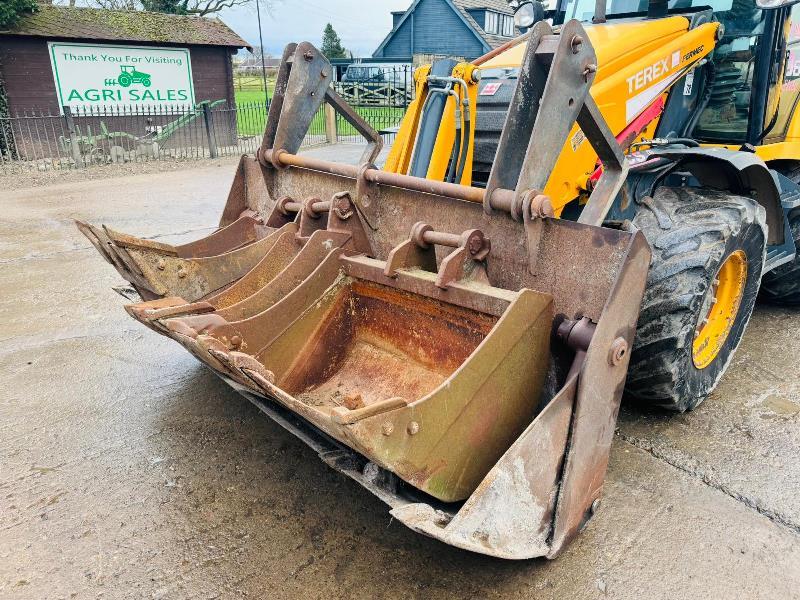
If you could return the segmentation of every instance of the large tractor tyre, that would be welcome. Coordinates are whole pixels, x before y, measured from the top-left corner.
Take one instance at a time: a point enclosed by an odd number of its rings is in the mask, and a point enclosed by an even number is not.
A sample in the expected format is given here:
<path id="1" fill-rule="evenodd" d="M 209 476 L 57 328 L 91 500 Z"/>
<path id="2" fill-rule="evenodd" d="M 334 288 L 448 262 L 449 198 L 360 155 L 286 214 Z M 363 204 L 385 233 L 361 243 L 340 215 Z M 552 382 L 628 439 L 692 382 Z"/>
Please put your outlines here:
<path id="1" fill-rule="evenodd" d="M 800 306 L 800 251 L 791 262 L 780 266 L 765 274 L 762 281 L 761 292 L 761 299 L 771 303 L 792 306 Z M 800 249 L 800 209 L 795 209 L 788 214 L 789 223 L 796 246 Z M 784 169 L 778 169 L 784 175 L 795 183 L 800 184 L 800 165 L 794 165 Z"/>
<path id="2" fill-rule="evenodd" d="M 800 306 L 800 252 L 793 260 L 780 266 L 765 274 L 762 281 L 761 292 L 761 299 L 771 303 L 789 306 Z M 795 209 L 788 214 L 789 223 L 796 246 L 800 249 L 800 209 Z"/>
<path id="3" fill-rule="evenodd" d="M 713 390 L 733 356 L 751 315 L 758 291 L 765 257 L 766 231 L 764 209 L 748 198 L 730 195 L 721 191 L 685 187 L 675 188 L 661 187 L 652 198 L 644 202 L 633 222 L 649 240 L 653 254 L 635 337 L 625 392 L 643 404 L 681 412 L 695 408 Z"/>

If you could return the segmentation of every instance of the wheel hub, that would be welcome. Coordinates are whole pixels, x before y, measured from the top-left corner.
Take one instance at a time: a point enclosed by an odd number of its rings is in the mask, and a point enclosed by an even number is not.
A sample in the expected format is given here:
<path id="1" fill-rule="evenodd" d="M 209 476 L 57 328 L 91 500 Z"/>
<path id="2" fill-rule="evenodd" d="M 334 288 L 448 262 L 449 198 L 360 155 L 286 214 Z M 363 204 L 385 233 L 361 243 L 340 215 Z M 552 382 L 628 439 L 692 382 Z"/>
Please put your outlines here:
<path id="1" fill-rule="evenodd" d="M 718 355 L 730 332 L 739 309 L 747 277 L 747 259 L 743 250 L 736 250 L 725 259 L 705 296 L 696 328 L 692 351 L 693 362 L 696 368 L 703 369 L 710 365 Z"/>

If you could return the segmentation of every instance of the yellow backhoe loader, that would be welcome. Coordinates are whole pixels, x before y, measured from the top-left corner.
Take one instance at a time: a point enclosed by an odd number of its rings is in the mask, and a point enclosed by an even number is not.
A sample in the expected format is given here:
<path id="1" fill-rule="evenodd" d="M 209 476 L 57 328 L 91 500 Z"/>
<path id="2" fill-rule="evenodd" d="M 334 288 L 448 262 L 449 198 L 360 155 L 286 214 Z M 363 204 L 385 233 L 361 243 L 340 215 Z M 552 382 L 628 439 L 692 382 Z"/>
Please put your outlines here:
<path id="1" fill-rule="evenodd" d="M 800 267 L 795 246 L 800 230 L 800 118 L 795 116 L 792 7 L 778 0 L 669 1 L 560 0 L 553 10 L 532 2 L 514 4 L 522 36 L 470 63 L 442 59 L 415 72 L 416 93 L 382 169 L 375 166 L 383 139 L 331 89 L 332 68 L 310 43 L 290 44 L 284 51 L 261 147 L 254 157 L 242 157 L 219 227 L 211 236 L 183 246 L 168 246 L 79 222 L 79 227 L 142 298 L 125 309 L 148 328 L 174 339 L 275 420 L 315 449 L 326 463 L 360 483 L 390 506 L 393 517 L 420 533 L 471 551 L 512 559 L 557 555 L 597 511 L 623 388 L 632 401 L 682 411 L 696 407 L 714 388 L 739 343 L 759 292 L 768 300 L 800 304 Z M 323 101 L 343 116 L 368 141 L 359 165 L 337 164 L 298 153 L 303 138 Z"/>

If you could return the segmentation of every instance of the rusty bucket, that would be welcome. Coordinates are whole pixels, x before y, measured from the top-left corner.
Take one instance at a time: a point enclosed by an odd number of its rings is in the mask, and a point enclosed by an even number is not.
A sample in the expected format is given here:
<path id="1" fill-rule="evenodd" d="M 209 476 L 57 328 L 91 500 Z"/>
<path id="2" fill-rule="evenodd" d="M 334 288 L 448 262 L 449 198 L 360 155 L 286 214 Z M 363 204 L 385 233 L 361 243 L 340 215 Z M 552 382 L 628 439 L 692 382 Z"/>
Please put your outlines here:
<path id="1" fill-rule="evenodd" d="M 449 503 L 467 498 L 492 466 L 535 415 L 549 361 L 549 346 L 553 317 L 552 296 L 526 289 L 513 292 L 489 285 L 484 271 L 489 244 L 477 231 L 449 237 L 418 223 L 413 238 L 397 247 L 386 262 L 336 250 L 282 302 L 275 303 L 254 318 L 226 324 L 218 314 L 198 331 L 188 327 L 207 317 L 167 319 L 162 324 L 176 335 L 189 337 L 255 391 L 269 395 L 334 437 L 433 497 Z M 436 271 L 434 246 L 437 241 L 456 246 L 451 259 Z"/>

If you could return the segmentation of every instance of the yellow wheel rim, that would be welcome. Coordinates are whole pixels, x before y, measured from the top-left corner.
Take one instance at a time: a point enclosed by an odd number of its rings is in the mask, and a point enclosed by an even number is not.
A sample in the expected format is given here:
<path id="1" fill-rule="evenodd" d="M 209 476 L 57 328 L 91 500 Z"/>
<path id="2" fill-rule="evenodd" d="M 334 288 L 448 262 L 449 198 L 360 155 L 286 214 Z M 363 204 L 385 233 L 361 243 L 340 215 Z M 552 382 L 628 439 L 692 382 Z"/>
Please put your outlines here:
<path id="1" fill-rule="evenodd" d="M 715 279 L 707 291 L 696 328 L 693 344 L 693 362 L 696 368 L 703 369 L 710 365 L 718 355 L 730 332 L 738 312 L 747 277 L 747 258 L 743 251 L 739 250 L 728 256 L 720 268 Z"/>

